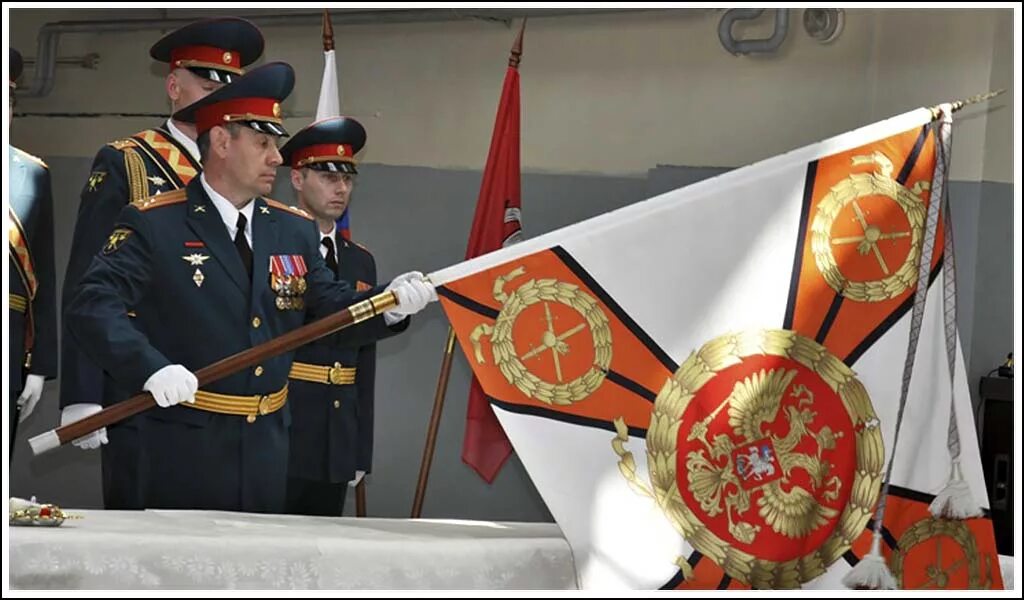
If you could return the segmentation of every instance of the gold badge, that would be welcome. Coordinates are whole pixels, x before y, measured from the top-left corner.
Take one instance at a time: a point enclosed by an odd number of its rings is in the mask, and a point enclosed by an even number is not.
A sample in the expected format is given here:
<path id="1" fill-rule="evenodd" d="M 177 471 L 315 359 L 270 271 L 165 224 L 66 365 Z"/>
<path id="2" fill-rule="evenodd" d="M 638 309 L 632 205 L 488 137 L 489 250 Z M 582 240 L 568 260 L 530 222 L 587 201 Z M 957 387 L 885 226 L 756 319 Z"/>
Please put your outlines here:
<path id="1" fill-rule="evenodd" d="M 226 51 L 227 52 L 224 52 L 222 57 L 225 64 L 229 64 L 232 62 L 232 58 L 231 53 Z"/>
<path id="2" fill-rule="evenodd" d="M 90 174 L 88 181 L 88 191 L 96 191 L 106 177 L 107 173 L 100 171 L 95 171 Z"/>
<path id="3" fill-rule="evenodd" d="M 118 228 L 113 231 L 108 239 L 108 241 L 104 247 L 102 253 L 106 255 L 116 252 L 123 244 L 134 232 L 130 229 L 126 228 Z"/>
<path id="4" fill-rule="evenodd" d="M 192 266 L 201 267 L 211 256 L 198 253 L 193 253 L 188 255 L 182 256 L 182 259 L 189 263 Z"/>
<path id="5" fill-rule="evenodd" d="M 337 148 L 337 154 L 340 156 L 345 156 L 346 154 L 346 150 L 344 145 L 339 144 Z"/>
<path id="6" fill-rule="evenodd" d="M 280 104 L 276 102 L 273 105 L 272 112 L 274 117 L 279 119 L 281 115 L 281 111 Z"/>

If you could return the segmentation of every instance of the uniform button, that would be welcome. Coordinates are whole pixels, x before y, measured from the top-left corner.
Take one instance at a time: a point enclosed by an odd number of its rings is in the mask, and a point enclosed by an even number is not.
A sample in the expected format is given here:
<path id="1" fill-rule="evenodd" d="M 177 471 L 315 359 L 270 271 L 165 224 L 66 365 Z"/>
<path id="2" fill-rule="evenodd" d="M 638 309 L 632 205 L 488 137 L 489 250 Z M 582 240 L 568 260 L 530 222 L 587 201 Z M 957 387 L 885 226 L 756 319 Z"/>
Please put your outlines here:
<path id="1" fill-rule="evenodd" d="M 261 320 L 258 316 L 254 316 L 252 320 L 252 327 L 255 328 L 259 328 L 261 324 Z"/>
<path id="2" fill-rule="evenodd" d="M 341 403 L 340 402 L 339 400 L 335 400 L 334 403 L 333 402 L 335 408 L 340 408 Z"/>
<path id="3" fill-rule="evenodd" d="M 264 370 L 262 366 L 257 366 L 254 371 L 255 376 L 260 376 L 263 374 Z"/>
<path id="4" fill-rule="evenodd" d="M 252 423 L 254 423 L 256 419 L 256 415 L 252 414 L 248 414 L 246 418 L 247 422 L 251 424 Z"/>

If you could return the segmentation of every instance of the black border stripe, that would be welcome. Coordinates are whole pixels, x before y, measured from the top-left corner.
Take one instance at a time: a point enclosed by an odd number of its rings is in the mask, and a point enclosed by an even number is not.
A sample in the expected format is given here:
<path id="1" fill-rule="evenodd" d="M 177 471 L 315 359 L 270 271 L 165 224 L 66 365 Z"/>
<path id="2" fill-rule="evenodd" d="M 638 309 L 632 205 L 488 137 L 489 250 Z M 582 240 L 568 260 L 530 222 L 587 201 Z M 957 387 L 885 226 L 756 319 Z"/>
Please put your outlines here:
<path id="1" fill-rule="evenodd" d="M 922 128 L 913 148 L 904 163 L 896 180 L 901 186 L 905 184 L 919 157 L 929 133 L 931 130 L 930 124 L 925 124 Z"/>
<path id="2" fill-rule="evenodd" d="M 886 333 L 908 312 L 912 309 L 915 294 L 911 294 L 897 308 L 857 345 L 843 361 L 848 366 L 852 367 L 869 348 L 881 337 Z M 931 288 L 943 267 L 944 255 L 938 262 L 930 274 L 928 287 Z"/>
<path id="3" fill-rule="evenodd" d="M 487 396 L 489 402 L 503 410 L 513 413 L 534 416 L 580 426 L 606 430 L 615 433 L 615 425 L 608 421 L 560 412 L 548 408 L 509 403 Z M 631 437 L 646 438 L 647 429 L 628 427 L 628 432 Z"/>
<path id="4" fill-rule="evenodd" d="M 675 590 L 685 579 L 682 569 L 679 569 L 676 574 L 659 588 L 661 590 Z"/>
<path id="5" fill-rule="evenodd" d="M 898 546 L 898 542 L 891 532 L 887 527 L 883 525 L 881 531 L 882 540 L 890 550 L 895 550 Z M 876 519 L 872 516 L 867 522 L 865 526 L 865 530 L 870 532 L 873 535 Z"/>
<path id="6" fill-rule="evenodd" d="M 638 383 L 614 371 L 610 370 L 605 372 L 607 380 L 635 394 L 652 403 L 656 400 L 657 394 L 642 386 Z"/>
<path id="7" fill-rule="evenodd" d="M 919 491 L 892 485 L 890 485 L 888 492 L 890 495 L 905 499 L 930 505 L 936 496 Z"/>
<path id="8" fill-rule="evenodd" d="M 803 202 L 797 237 L 797 242 L 793 265 L 789 294 L 783 325 L 784 329 L 791 330 L 799 284 L 806 235 L 811 203 L 813 198 L 813 192 L 819 160 L 815 160 L 808 164 L 804 187 Z"/>
<path id="9" fill-rule="evenodd" d="M 729 575 L 725 574 L 722 578 L 717 587 L 717 590 L 726 590 L 731 583 L 732 579 Z"/>
<path id="10" fill-rule="evenodd" d="M 458 293 L 453 291 L 446 286 L 438 286 L 436 289 L 438 294 L 445 297 L 464 308 L 491 319 L 496 320 L 499 314 L 499 311 L 486 306 Z"/>
<path id="11" fill-rule="evenodd" d="M 671 579 L 659 588 L 661 590 L 675 590 L 683 583 L 685 578 L 681 568 Z M 704 556 L 697 550 L 695 548 L 687 560 L 687 562 L 692 569 L 696 569 L 697 565 Z"/>
<path id="12" fill-rule="evenodd" d="M 816 342 L 823 345 L 826 338 L 836 318 L 844 300 L 844 296 L 839 293 L 835 293 L 828 311 L 815 338 Z"/>
<path id="13" fill-rule="evenodd" d="M 550 249 L 588 288 L 594 294 L 612 311 L 620 322 L 635 335 L 638 339 L 672 374 L 680 367 L 648 335 L 612 298 L 582 266 L 561 246 L 555 246 Z"/>
<path id="14" fill-rule="evenodd" d="M 882 539 L 889 548 L 891 550 L 896 550 L 898 547 L 898 541 L 893 535 L 887 527 L 883 525 L 881 531 Z"/>
<path id="15" fill-rule="evenodd" d="M 842 556 L 845 560 L 851 567 L 854 566 L 860 562 L 860 558 L 851 550 L 846 551 Z"/>
<path id="16" fill-rule="evenodd" d="M 694 549 L 691 554 L 688 558 L 687 561 L 690 566 L 695 569 L 704 556 L 699 550 Z"/>

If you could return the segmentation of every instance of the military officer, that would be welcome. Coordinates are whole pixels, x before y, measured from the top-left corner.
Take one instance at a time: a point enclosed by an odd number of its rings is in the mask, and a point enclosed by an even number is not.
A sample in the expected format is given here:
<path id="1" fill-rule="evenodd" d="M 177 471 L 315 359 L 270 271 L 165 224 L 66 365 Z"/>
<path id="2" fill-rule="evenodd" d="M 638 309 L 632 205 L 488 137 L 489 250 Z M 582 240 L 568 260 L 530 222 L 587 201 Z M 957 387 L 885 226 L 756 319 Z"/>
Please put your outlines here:
<path id="1" fill-rule="evenodd" d="M 17 424 L 33 412 L 41 396 L 45 379 L 55 379 L 57 372 L 56 299 L 55 277 L 53 209 L 50 173 L 44 161 L 9 145 L 9 201 L 8 220 L 9 242 L 9 387 L 9 435 L 12 454 Z M 16 81 L 22 72 L 23 60 L 17 50 L 10 48 L 9 53 L 9 89 L 12 115 Z"/>
<path id="2" fill-rule="evenodd" d="M 65 311 L 83 274 L 110 234 L 117 217 L 126 204 L 140 202 L 152 195 L 183 188 L 200 172 L 201 162 L 195 141 L 196 133 L 193 124 L 170 118 L 154 127 L 106 144 L 96 155 L 89 178 L 83 188 L 63 290 L 62 306 Z M 236 18 L 217 18 L 194 22 L 164 36 L 150 48 L 152 59 L 170 65 L 164 84 L 173 112 L 189 105 L 240 76 L 245 68 L 262 54 L 264 41 L 260 30 L 248 21 Z M 102 451 L 104 506 L 109 509 L 141 508 L 142 497 L 139 482 L 138 419 L 131 419 L 107 430 L 101 430 L 74 443 L 83 448 L 94 448 L 111 439 Z M 77 420 L 125 398 L 132 390 L 119 390 L 114 381 L 80 351 L 73 337 L 66 330 L 62 340 L 62 382 L 60 399 L 63 423 Z M 138 314 L 134 307 L 130 307 L 131 315 Z"/>
<path id="3" fill-rule="evenodd" d="M 196 124 L 204 171 L 183 190 L 164 193 L 124 209 L 104 248 L 82 280 L 67 312 L 75 340 L 126 388 L 151 391 L 161 408 L 144 412 L 141 439 L 146 507 L 281 512 L 285 506 L 289 436 L 288 378 L 292 354 L 284 354 L 199 389 L 192 371 L 300 327 L 310 315 L 323 317 L 383 288 L 376 287 L 360 296 L 345 282 L 335 280 L 319 252 L 315 223 L 302 211 L 263 197 L 270 191 L 281 158 L 275 142 L 286 133 L 282 125 L 280 104 L 292 90 L 295 74 L 288 64 L 276 62 L 259 67 L 174 115 L 174 119 Z M 420 273 L 407 273 L 388 284 L 400 301 L 395 309 L 351 329 L 354 344 L 388 335 L 388 328 L 437 298 Z M 129 307 L 138 307 L 145 334 L 135 328 L 126 313 Z"/>
<path id="4" fill-rule="evenodd" d="M 341 516 L 349 481 L 356 482 L 371 470 L 376 352 L 374 344 L 354 345 L 344 331 L 300 348 L 291 369 L 289 386 L 293 421 L 289 461 L 287 513 Z M 321 254 L 337 279 L 346 281 L 358 290 L 368 289 L 376 285 L 376 266 L 372 253 L 341 235 L 336 223 L 349 206 L 357 169 L 355 156 L 365 144 L 366 134 L 361 124 L 352 118 L 334 117 L 314 123 L 294 135 L 281 149 L 282 159 L 291 169 L 290 178 L 300 206 L 315 217 L 319 231 Z"/>

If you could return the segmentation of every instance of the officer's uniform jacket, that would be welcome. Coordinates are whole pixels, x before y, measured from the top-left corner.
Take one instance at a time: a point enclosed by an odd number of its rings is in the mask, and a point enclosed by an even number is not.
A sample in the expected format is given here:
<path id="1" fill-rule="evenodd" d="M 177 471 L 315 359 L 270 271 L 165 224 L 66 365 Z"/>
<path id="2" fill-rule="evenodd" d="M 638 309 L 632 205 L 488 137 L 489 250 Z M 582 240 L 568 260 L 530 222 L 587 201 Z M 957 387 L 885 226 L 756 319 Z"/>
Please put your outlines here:
<path id="1" fill-rule="evenodd" d="M 22 391 L 25 377 L 30 374 L 41 375 L 50 380 L 57 376 L 56 294 L 55 281 L 53 212 L 50 173 L 43 161 L 14 147 L 9 147 L 9 201 L 8 212 L 9 250 L 9 358 L 10 414 L 13 420 L 16 399 Z"/>
<path id="2" fill-rule="evenodd" d="M 215 206 L 196 177 L 185 190 L 166 193 L 123 210 L 109 239 L 84 277 L 68 307 L 69 326 L 79 345 L 127 389 L 140 390 L 151 374 L 170 364 L 180 364 L 194 372 L 216 361 L 282 335 L 304 324 L 309 316 L 324 317 L 380 290 L 375 288 L 359 296 L 343 281 L 336 281 L 319 254 L 315 222 L 301 211 L 264 198 L 256 198 L 252 219 L 253 276 L 251 281 Z M 280 402 L 293 359 L 289 352 L 200 388 L 206 394 L 259 399 L 259 410 L 246 415 L 226 414 L 185 405 L 147 411 L 142 451 L 147 454 L 146 507 L 197 508 L 276 512 L 283 508 L 288 456 L 289 406 Z M 380 315 L 348 331 L 353 343 L 376 340 L 390 331 Z M 305 283 L 275 290 L 270 272 L 284 265 Z M 127 314 L 130 306 L 139 311 L 135 324 Z"/>

